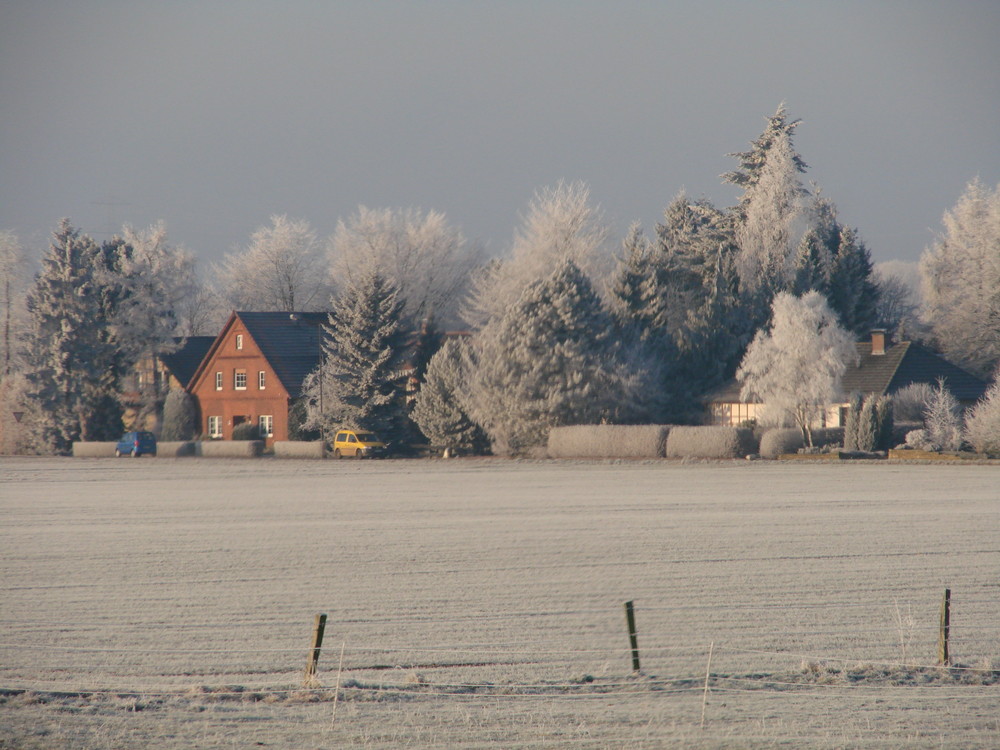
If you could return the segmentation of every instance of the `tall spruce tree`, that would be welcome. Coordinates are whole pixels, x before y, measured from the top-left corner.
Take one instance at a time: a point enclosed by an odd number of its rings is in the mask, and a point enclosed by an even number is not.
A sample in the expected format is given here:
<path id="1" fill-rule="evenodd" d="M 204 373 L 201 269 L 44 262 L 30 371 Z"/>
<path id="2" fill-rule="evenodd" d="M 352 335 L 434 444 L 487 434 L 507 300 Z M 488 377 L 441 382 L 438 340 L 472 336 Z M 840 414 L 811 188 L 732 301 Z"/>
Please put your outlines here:
<path id="1" fill-rule="evenodd" d="M 476 422 L 482 425 L 491 440 L 495 453 L 518 454 L 543 445 L 552 426 L 616 421 L 631 402 L 631 384 L 617 364 L 617 346 L 612 337 L 612 321 L 585 274 L 570 260 L 565 260 L 546 278 L 532 283 L 507 313 L 480 331 L 475 340 L 463 399 Z"/>
<path id="2" fill-rule="evenodd" d="M 411 416 L 421 431 L 433 445 L 460 452 L 483 453 L 488 446 L 488 440 L 484 432 L 471 418 L 464 407 L 460 394 L 468 373 L 467 342 L 459 339 L 453 339 L 445 342 L 430 360 L 423 383 L 414 403 Z"/>
<path id="3" fill-rule="evenodd" d="M 122 371 L 122 362 L 115 348 L 107 322 L 107 308 L 115 294 L 114 290 L 100 284 L 101 271 L 107 268 L 107 256 L 89 237 L 82 235 L 65 218 L 54 233 L 48 254 L 42 261 L 42 270 L 28 296 L 29 326 L 25 349 L 29 393 L 43 414 L 41 440 L 54 452 L 67 452 L 75 440 L 113 439 L 122 430 L 121 411 L 116 398 L 117 383 Z"/>
<path id="4" fill-rule="evenodd" d="M 323 428 L 328 434 L 341 426 L 372 431 L 385 441 L 396 442 L 407 435 L 404 367 L 407 350 L 407 334 L 401 325 L 402 306 L 396 287 L 375 269 L 369 269 L 348 286 L 334 301 L 323 343 L 323 361 L 305 383 L 309 424 Z"/>

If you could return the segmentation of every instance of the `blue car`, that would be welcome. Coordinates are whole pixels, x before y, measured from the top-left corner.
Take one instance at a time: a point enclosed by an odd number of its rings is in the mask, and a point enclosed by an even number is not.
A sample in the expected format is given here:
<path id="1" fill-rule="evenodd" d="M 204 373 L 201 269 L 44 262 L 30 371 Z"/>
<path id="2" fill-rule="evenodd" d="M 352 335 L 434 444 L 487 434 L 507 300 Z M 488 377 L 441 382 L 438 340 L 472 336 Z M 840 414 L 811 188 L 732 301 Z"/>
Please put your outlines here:
<path id="1" fill-rule="evenodd" d="M 133 457 L 138 457 L 144 454 L 156 456 L 156 439 L 153 433 L 142 431 L 132 431 L 124 434 L 117 444 L 115 451 L 115 456 L 129 455 Z"/>

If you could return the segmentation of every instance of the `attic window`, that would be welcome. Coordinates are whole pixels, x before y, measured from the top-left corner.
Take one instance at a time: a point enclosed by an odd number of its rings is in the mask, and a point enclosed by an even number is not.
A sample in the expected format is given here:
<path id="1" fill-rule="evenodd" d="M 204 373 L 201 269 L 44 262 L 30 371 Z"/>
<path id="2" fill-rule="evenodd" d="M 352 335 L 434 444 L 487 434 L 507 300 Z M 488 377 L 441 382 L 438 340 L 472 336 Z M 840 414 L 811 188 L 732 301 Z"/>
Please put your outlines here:
<path id="1" fill-rule="evenodd" d="M 219 370 L 215 375 L 215 389 L 220 392 L 223 388 L 223 373 Z"/>
<path id="2" fill-rule="evenodd" d="M 266 371 L 258 371 L 258 389 L 263 391 L 266 387 Z"/>
<path id="3" fill-rule="evenodd" d="M 243 349 L 243 334 L 237 334 L 235 338 L 235 343 L 237 351 Z"/>
<path id="4" fill-rule="evenodd" d="M 247 386 L 247 374 L 246 370 L 236 370 L 234 374 L 234 388 L 237 390 L 246 390 Z"/>

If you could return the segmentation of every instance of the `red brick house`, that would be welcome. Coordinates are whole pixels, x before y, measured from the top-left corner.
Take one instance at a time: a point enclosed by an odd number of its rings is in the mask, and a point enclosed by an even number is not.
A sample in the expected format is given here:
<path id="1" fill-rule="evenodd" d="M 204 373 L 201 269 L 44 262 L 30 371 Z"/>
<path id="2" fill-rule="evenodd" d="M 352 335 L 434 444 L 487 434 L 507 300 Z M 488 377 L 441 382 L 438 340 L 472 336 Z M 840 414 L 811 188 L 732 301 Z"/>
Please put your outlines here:
<path id="1" fill-rule="evenodd" d="M 198 367 L 187 388 L 198 404 L 202 439 L 232 439 L 233 428 L 247 421 L 259 426 L 262 437 L 268 445 L 289 439 L 289 409 L 301 394 L 304 378 L 320 363 L 320 346 L 322 327 L 327 321 L 327 313 L 283 312 L 233 312 Z"/>

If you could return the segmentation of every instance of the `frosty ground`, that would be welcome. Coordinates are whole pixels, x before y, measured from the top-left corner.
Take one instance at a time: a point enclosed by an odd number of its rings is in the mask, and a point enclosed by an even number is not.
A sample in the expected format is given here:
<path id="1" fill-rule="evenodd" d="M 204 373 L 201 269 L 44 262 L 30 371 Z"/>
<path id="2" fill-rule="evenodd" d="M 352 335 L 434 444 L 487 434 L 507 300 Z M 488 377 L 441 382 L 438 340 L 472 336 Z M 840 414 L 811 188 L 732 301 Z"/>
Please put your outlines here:
<path id="1" fill-rule="evenodd" d="M 1000 467 L 850 463 L 836 464 L 520 461 L 492 459 L 356 462 L 0 458 L 0 748 L 372 747 L 545 748 L 560 747 L 996 747 L 1000 739 Z M 945 586 L 952 589 L 952 670 L 934 668 L 940 603 Z M 300 688 L 316 612 L 329 616 L 316 689 Z M 642 671 L 633 675 L 623 608 L 634 600 Z"/>

